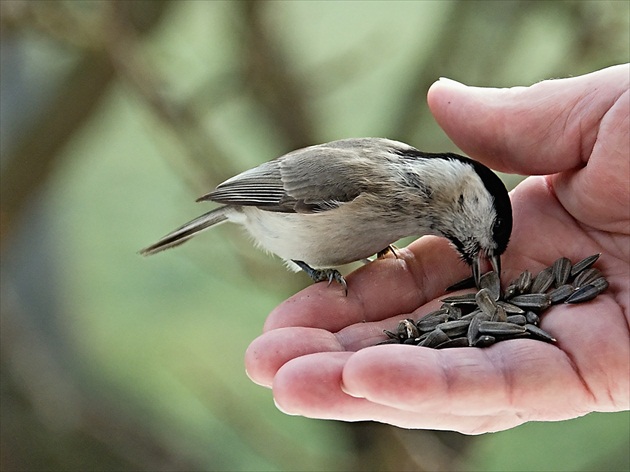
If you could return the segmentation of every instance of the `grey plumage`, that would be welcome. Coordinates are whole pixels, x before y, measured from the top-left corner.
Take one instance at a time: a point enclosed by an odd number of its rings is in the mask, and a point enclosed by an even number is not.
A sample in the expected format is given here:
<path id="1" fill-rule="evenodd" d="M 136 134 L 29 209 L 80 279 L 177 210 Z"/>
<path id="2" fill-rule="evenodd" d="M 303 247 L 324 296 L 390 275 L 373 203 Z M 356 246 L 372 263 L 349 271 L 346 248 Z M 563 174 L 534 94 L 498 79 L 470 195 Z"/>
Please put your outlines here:
<path id="1" fill-rule="evenodd" d="M 490 257 L 494 264 L 507 245 L 512 225 L 511 209 L 506 189 L 496 175 L 479 163 L 455 154 L 426 154 L 406 144 L 381 138 L 357 138 L 336 141 L 294 151 L 230 178 L 199 199 L 213 201 L 225 205 L 186 224 L 142 251 L 146 256 L 185 242 L 197 233 L 227 220 L 244 225 L 260 246 L 288 261 L 301 261 L 315 268 L 333 267 L 369 257 L 386 248 L 400 238 L 413 235 L 432 234 L 448 238 L 460 253 L 465 261 L 478 269 L 478 257 Z M 339 280 L 338 276 L 326 271 L 326 277 Z"/>

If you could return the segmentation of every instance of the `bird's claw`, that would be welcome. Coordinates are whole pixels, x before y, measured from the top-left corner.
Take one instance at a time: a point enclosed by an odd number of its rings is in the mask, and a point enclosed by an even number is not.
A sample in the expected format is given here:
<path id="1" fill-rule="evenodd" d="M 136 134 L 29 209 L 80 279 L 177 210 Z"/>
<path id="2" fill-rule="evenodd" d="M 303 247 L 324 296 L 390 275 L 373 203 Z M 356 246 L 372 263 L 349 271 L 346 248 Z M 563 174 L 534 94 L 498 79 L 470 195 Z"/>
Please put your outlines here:
<path id="1" fill-rule="evenodd" d="M 311 267 L 307 264 L 302 261 L 293 260 L 314 282 L 328 281 L 328 286 L 334 281 L 338 282 L 344 289 L 346 296 L 348 291 L 347 283 L 341 273 L 335 269 L 315 269 Z"/>

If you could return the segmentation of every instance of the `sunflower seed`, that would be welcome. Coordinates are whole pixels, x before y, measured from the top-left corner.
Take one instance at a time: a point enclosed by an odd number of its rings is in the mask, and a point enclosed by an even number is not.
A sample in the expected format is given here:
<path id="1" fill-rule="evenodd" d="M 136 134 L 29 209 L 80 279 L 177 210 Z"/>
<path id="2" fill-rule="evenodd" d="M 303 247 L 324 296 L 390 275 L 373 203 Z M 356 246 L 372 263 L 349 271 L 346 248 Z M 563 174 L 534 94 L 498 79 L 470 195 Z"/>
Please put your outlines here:
<path id="1" fill-rule="evenodd" d="M 531 293 L 516 296 L 511 299 L 511 303 L 518 306 L 523 309 L 528 310 L 534 310 L 541 311 L 549 307 L 550 305 L 549 299 L 547 295 L 543 293 Z"/>
<path id="2" fill-rule="evenodd" d="M 473 305 L 476 303 L 475 298 L 475 293 L 465 293 L 467 294 L 456 295 L 447 297 L 441 300 L 444 303 L 452 304 L 457 305 Z"/>
<path id="3" fill-rule="evenodd" d="M 415 323 L 419 331 L 423 333 L 433 330 L 438 325 L 447 321 L 448 321 L 448 314 L 444 314 L 426 319 L 424 318 Z"/>
<path id="4" fill-rule="evenodd" d="M 556 286 L 561 286 L 567 283 L 568 279 L 570 275 L 572 266 L 570 260 L 565 257 L 561 257 L 554 262 L 552 266 L 552 270 Z"/>
<path id="5" fill-rule="evenodd" d="M 467 347 L 469 346 L 467 337 L 460 337 L 458 338 L 452 339 L 438 345 L 436 348 L 437 349 L 454 348 Z"/>
<path id="6" fill-rule="evenodd" d="M 586 285 L 576 290 L 570 297 L 565 300 L 565 303 L 579 303 L 589 301 L 595 298 L 600 292 L 598 288 L 592 285 Z"/>
<path id="7" fill-rule="evenodd" d="M 570 274 L 571 278 L 576 276 L 583 271 L 589 268 L 597 261 L 601 254 L 600 253 L 589 256 L 574 264 L 571 270 Z"/>
<path id="8" fill-rule="evenodd" d="M 406 319 L 399 322 L 397 329 L 398 337 L 401 339 L 414 338 L 418 338 L 419 334 L 418 330 L 412 319 Z"/>
<path id="9" fill-rule="evenodd" d="M 537 326 L 530 324 L 526 324 L 525 327 L 526 330 L 537 338 L 549 342 L 556 342 L 556 340 L 553 336 Z"/>
<path id="10" fill-rule="evenodd" d="M 497 339 L 493 336 L 489 335 L 481 335 L 476 341 L 474 345 L 476 347 L 487 347 L 495 343 Z"/>
<path id="11" fill-rule="evenodd" d="M 389 337 L 387 338 L 394 339 L 398 340 L 398 334 L 392 332 L 388 330 L 383 330 L 383 333 Z"/>
<path id="12" fill-rule="evenodd" d="M 481 276 L 480 281 L 479 288 L 488 290 L 488 291 L 494 300 L 499 300 L 501 293 L 500 279 L 497 273 L 493 271 L 491 271 Z"/>
<path id="13" fill-rule="evenodd" d="M 554 281 L 554 277 L 552 271 L 552 267 L 547 267 L 538 273 L 531 286 L 531 293 L 541 293 L 546 292 L 548 288 L 552 285 Z"/>
<path id="14" fill-rule="evenodd" d="M 453 305 L 449 305 L 445 304 L 446 310 L 447 308 L 448 316 L 449 320 L 455 320 L 461 318 L 462 314 L 462 309 L 459 307 Z"/>
<path id="15" fill-rule="evenodd" d="M 531 311 L 527 311 L 525 314 L 526 319 L 528 324 L 538 325 L 540 321 L 540 320 L 539 316 L 535 313 Z"/>
<path id="16" fill-rule="evenodd" d="M 504 295 L 504 299 L 509 299 L 516 295 L 518 295 L 520 292 L 516 284 L 510 284 L 506 289 Z"/>
<path id="17" fill-rule="evenodd" d="M 400 341 L 397 339 L 388 339 L 375 344 L 377 345 L 394 344 L 400 344 Z"/>
<path id="18" fill-rule="evenodd" d="M 468 327 L 471 321 L 467 320 L 455 320 L 439 324 L 435 329 L 440 329 L 445 333 L 451 338 L 455 338 L 464 334 L 468 331 Z"/>
<path id="19" fill-rule="evenodd" d="M 445 322 L 449 319 L 448 310 L 444 309 L 440 309 L 430 313 L 425 316 L 416 322 L 416 326 L 419 331 L 424 332 L 429 331 L 433 329 L 439 324 Z"/>
<path id="20" fill-rule="evenodd" d="M 483 312 L 479 309 L 477 309 L 467 314 L 460 317 L 459 319 L 462 320 L 471 320 L 478 316 L 478 315 Z"/>
<path id="21" fill-rule="evenodd" d="M 494 314 L 492 315 L 491 320 L 492 321 L 505 322 L 507 321 L 507 313 L 502 307 L 498 306 L 497 307 Z"/>
<path id="22" fill-rule="evenodd" d="M 526 315 L 519 314 L 515 314 L 517 315 L 511 315 L 507 317 L 507 322 L 510 323 L 519 325 L 523 326 L 527 324 L 527 320 L 525 316 Z"/>
<path id="23" fill-rule="evenodd" d="M 474 346 L 479 336 L 479 330 L 480 318 L 473 318 L 470 323 L 468 328 L 467 335 L 468 342 L 470 346 Z"/>
<path id="24" fill-rule="evenodd" d="M 441 329 L 437 328 L 430 332 L 427 337 L 419 342 L 418 346 L 429 347 L 435 347 L 451 339 L 441 330 Z"/>
<path id="25" fill-rule="evenodd" d="M 593 280 L 590 284 L 597 288 L 599 290 L 599 294 L 606 290 L 609 286 L 609 284 L 607 280 L 603 277 L 598 277 L 597 279 Z"/>
<path id="26" fill-rule="evenodd" d="M 550 303 L 555 304 L 560 303 L 567 299 L 574 291 L 576 289 L 572 285 L 568 284 L 564 284 L 551 291 L 548 295 Z"/>
<path id="27" fill-rule="evenodd" d="M 527 293 L 530 289 L 532 282 L 532 274 L 528 270 L 524 270 L 519 276 L 516 280 L 515 283 L 518 289 L 519 293 L 524 294 L 522 293 Z"/>
<path id="28" fill-rule="evenodd" d="M 525 327 L 510 323 L 504 322 L 482 321 L 479 326 L 479 331 L 481 334 L 498 335 L 500 336 L 520 334 L 526 332 Z"/>
<path id="29" fill-rule="evenodd" d="M 490 292 L 486 289 L 480 289 L 476 294 L 475 298 L 476 302 L 480 309 L 491 316 L 493 316 L 497 309 L 497 305 L 493 297 Z"/>
<path id="30" fill-rule="evenodd" d="M 589 284 L 594 280 L 602 276 L 601 272 L 595 268 L 588 268 L 576 276 L 572 284 L 578 288 Z"/>
<path id="31" fill-rule="evenodd" d="M 502 301 L 504 300 L 500 300 L 496 302 L 498 306 L 503 308 L 508 314 L 524 314 L 525 312 L 524 310 L 517 306 L 508 302 Z"/>

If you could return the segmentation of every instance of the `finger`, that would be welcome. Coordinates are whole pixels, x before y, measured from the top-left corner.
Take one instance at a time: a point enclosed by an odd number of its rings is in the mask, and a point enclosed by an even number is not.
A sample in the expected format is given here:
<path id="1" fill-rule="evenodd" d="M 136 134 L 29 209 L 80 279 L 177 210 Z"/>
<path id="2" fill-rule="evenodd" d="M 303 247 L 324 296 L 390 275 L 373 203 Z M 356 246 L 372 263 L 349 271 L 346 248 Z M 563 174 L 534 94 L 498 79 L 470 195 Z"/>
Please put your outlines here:
<path id="1" fill-rule="evenodd" d="M 343 385 L 347 393 L 391 408 L 422 413 L 431 411 L 440 414 L 444 413 L 461 416 L 498 416 L 502 414 L 517 414 L 524 420 L 559 420 L 575 417 L 589 411 L 590 395 L 576 374 L 567 358 L 557 347 L 539 342 L 521 339 L 502 342 L 485 349 L 468 348 L 437 350 L 400 345 L 379 346 L 359 351 L 348 360 L 343 373 Z"/>
<path id="2" fill-rule="evenodd" d="M 279 409 L 287 414 L 300 415 L 312 418 L 329 419 L 348 421 L 376 421 L 406 428 L 414 428 L 448 430 L 458 431 L 469 434 L 476 434 L 507 429 L 522 423 L 523 419 L 514 414 L 503 412 L 498 416 L 476 416 L 472 414 L 461 416 L 447 412 L 427 411 L 421 413 L 403 410 L 384 405 L 377 404 L 362 398 L 356 398 L 343 392 L 341 381 L 345 364 L 353 355 L 349 353 L 320 353 L 298 358 L 288 363 L 280 369 L 273 383 L 274 400 Z"/>
<path id="3" fill-rule="evenodd" d="M 602 231 L 627 235 L 630 233 L 628 202 L 630 198 L 630 187 L 627 182 L 630 171 L 630 93 L 628 90 L 614 103 L 602 119 L 587 167 L 577 171 L 555 175 L 550 178 L 559 200 L 576 219 Z"/>
<path id="4" fill-rule="evenodd" d="M 467 87 L 449 80 L 441 80 L 433 84 L 428 93 L 428 103 L 435 118 L 448 135 L 464 152 L 498 170 L 513 173 L 528 174 L 550 174 L 582 166 L 589 157 L 597 139 L 600 121 L 629 86 L 629 64 L 624 64 L 574 78 L 544 81 L 528 87 L 517 87 L 506 89 Z"/>
<path id="5" fill-rule="evenodd" d="M 410 313 L 419 306 L 444 293 L 444 288 L 460 278 L 469 271 L 466 265 L 460 262 L 456 253 L 443 238 L 424 237 L 410 247 L 397 250 L 396 257 L 388 256 L 365 265 L 348 276 L 348 292 L 347 296 L 337 287 L 320 284 L 314 284 L 290 298 L 271 312 L 263 329 L 267 331 L 281 327 L 296 326 L 316 327 L 335 332 L 349 325 L 362 322 L 386 319 L 396 315 Z"/>
<path id="6" fill-rule="evenodd" d="M 251 380 L 262 386 L 271 387 L 273 378 L 280 367 L 290 360 L 294 358 L 317 352 L 327 352 L 344 351 L 343 347 L 332 333 L 323 329 L 292 327 L 290 328 L 281 328 L 270 331 L 260 336 L 253 341 L 248 348 L 245 355 L 246 372 Z"/>

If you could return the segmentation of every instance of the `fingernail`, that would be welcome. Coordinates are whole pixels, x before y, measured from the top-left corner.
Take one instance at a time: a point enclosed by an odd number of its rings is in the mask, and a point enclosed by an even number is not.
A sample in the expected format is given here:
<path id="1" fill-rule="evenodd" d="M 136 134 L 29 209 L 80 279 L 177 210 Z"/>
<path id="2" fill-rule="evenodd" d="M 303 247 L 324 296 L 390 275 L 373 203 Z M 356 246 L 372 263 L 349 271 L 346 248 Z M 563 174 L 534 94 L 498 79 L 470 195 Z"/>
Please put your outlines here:
<path id="1" fill-rule="evenodd" d="M 340 385 L 340 387 L 343 393 L 354 398 L 358 398 L 361 399 L 365 398 L 364 396 L 352 393 L 348 391 L 347 390 L 342 382 Z"/>
<path id="2" fill-rule="evenodd" d="M 445 84 L 454 86 L 459 87 L 466 87 L 466 85 L 462 83 L 449 78 L 444 77 L 440 77 L 438 81 Z"/>
<path id="3" fill-rule="evenodd" d="M 297 413 L 291 412 L 281 407 L 274 397 L 274 403 L 277 409 L 283 413 L 290 416 L 301 416 Z"/>

